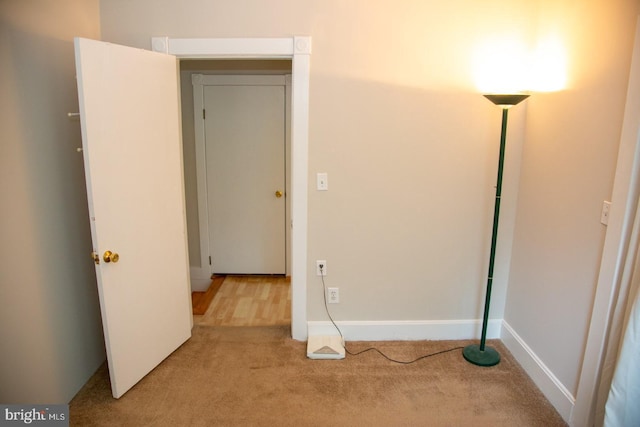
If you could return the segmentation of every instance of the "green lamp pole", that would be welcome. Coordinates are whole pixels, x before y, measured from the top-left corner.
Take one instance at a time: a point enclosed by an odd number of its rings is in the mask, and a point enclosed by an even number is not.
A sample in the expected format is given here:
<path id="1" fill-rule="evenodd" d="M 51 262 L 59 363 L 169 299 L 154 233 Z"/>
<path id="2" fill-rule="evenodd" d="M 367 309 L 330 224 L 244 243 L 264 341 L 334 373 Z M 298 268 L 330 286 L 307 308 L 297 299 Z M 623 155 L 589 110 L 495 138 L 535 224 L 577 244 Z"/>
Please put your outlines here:
<path id="1" fill-rule="evenodd" d="M 479 366 L 493 366 L 499 363 L 500 359 L 500 355 L 494 348 L 486 346 L 486 336 L 490 304 L 495 258 L 495 254 L 499 219 L 504 158 L 506 143 L 506 136 L 508 112 L 509 108 L 516 105 L 525 99 L 530 95 L 522 94 L 491 94 L 493 95 L 483 95 L 492 102 L 502 108 L 502 123 L 500 145 L 498 170 L 494 211 L 493 226 L 490 257 L 484 311 L 481 338 L 480 344 L 469 345 L 463 349 L 463 357 L 469 362 Z"/>

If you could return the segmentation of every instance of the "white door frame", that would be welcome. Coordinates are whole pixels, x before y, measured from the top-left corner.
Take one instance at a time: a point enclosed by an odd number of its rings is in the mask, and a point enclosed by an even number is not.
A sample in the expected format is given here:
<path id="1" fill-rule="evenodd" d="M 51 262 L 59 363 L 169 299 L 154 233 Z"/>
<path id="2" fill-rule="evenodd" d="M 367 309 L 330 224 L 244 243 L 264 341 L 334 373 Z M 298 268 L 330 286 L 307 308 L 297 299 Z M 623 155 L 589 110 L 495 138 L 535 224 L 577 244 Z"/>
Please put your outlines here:
<path id="1" fill-rule="evenodd" d="M 307 291 L 306 287 L 307 265 L 307 243 L 308 209 L 307 205 L 308 167 L 308 129 L 311 37 L 266 38 L 230 39 L 184 39 L 165 37 L 152 37 L 152 50 L 173 55 L 180 59 L 217 59 L 232 58 L 255 59 L 269 59 L 288 58 L 292 60 L 291 133 L 291 270 L 292 316 L 291 332 L 294 339 L 303 341 L 307 339 Z"/>

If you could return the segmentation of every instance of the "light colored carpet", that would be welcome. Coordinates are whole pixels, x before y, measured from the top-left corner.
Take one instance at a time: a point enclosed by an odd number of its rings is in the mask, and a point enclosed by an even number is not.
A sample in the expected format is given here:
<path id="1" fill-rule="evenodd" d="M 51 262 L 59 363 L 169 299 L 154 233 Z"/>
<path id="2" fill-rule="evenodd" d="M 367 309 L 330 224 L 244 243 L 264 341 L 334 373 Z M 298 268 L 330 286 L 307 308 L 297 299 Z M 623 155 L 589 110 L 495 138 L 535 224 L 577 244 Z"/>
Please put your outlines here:
<path id="1" fill-rule="evenodd" d="M 119 400 L 112 399 L 106 366 L 102 367 L 70 403 L 70 425 L 76 426 L 411 426 L 566 426 L 561 418 L 500 342 L 491 342 L 502 354 L 502 363 L 487 369 L 466 363 L 459 350 L 428 358 L 411 365 L 394 364 L 371 352 L 341 360 L 311 360 L 306 358 L 306 343 L 291 340 L 288 326 L 256 327 L 217 327 L 195 326 L 193 337 Z M 468 344 L 468 341 L 347 343 L 352 353 L 373 344 L 393 358 L 408 360 L 426 354 Z"/>

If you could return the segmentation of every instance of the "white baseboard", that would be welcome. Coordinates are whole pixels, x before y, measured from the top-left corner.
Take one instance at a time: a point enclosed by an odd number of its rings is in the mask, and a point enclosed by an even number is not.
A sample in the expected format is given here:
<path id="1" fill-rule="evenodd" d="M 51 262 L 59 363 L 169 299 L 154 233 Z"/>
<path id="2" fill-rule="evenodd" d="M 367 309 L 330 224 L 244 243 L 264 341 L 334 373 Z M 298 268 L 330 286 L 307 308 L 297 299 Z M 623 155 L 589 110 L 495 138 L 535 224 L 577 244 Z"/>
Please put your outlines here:
<path id="1" fill-rule="evenodd" d="M 190 266 L 190 274 L 191 292 L 201 292 L 206 291 L 211 283 L 211 274 L 205 270 L 199 267 Z"/>
<path id="2" fill-rule="evenodd" d="M 482 325 L 480 320 L 464 319 L 465 320 L 409 321 L 342 321 L 336 322 L 346 341 L 381 341 L 404 340 L 448 340 L 475 339 L 480 337 Z M 339 335 L 336 329 L 330 321 L 308 321 L 308 336 L 329 335 Z M 502 319 L 489 320 L 487 331 L 487 339 L 500 338 Z"/>
<path id="3" fill-rule="evenodd" d="M 502 328 L 502 341 L 514 357 L 538 387 L 567 423 L 569 422 L 572 411 L 575 405 L 575 398 L 553 373 L 513 329 L 506 321 L 503 321 Z"/>

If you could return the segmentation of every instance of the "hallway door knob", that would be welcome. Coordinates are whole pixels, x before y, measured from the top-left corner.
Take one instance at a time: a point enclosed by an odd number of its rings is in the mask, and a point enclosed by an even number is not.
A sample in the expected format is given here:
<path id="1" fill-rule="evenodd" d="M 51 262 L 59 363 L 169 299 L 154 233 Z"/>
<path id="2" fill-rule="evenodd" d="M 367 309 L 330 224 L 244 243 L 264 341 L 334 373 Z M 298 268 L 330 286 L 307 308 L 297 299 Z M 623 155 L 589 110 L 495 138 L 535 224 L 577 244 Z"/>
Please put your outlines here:
<path id="1" fill-rule="evenodd" d="M 278 198 L 281 198 L 283 195 L 282 191 L 278 190 L 275 192 L 275 196 Z"/>

